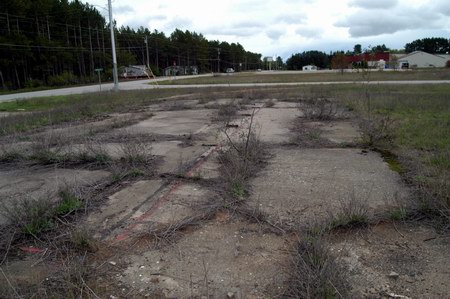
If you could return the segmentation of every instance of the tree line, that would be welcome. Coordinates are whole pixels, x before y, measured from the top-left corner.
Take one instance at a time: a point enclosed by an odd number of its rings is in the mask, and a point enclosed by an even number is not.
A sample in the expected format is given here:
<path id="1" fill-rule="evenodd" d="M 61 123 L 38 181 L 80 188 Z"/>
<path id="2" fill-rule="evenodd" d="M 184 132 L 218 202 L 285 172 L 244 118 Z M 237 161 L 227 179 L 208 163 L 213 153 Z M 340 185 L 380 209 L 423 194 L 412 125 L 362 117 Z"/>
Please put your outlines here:
<path id="1" fill-rule="evenodd" d="M 319 51 L 305 51 L 301 53 L 292 54 L 286 61 L 286 68 L 289 70 L 301 70 L 303 66 L 310 65 L 314 65 L 320 68 L 326 69 L 329 68 L 335 68 L 336 64 L 341 65 L 345 64 L 345 56 L 358 55 L 364 53 L 376 53 L 380 52 L 401 53 L 410 53 L 416 51 L 421 51 L 433 54 L 444 54 L 450 52 L 450 40 L 445 38 L 436 38 L 428 38 L 418 39 L 410 43 L 407 43 L 404 48 L 400 50 L 388 48 L 385 44 L 369 47 L 363 50 L 361 44 L 356 44 L 353 49 L 353 51 L 339 51 L 327 53 Z"/>
<path id="2" fill-rule="evenodd" d="M 0 84 L 2 89 L 17 89 L 27 87 L 36 87 L 41 85 L 60 86 L 92 82 L 96 80 L 96 69 L 103 69 L 102 76 L 106 79 L 112 78 L 112 54 L 109 24 L 95 6 L 75 0 L 1 0 L 0 5 Z M 117 61 L 119 66 L 150 64 L 154 73 L 158 75 L 166 68 L 175 64 L 179 66 L 197 66 L 200 72 L 221 71 L 230 67 L 239 70 L 258 69 L 261 65 L 261 54 L 246 51 L 241 44 L 207 40 L 202 34 L 177 29 L 168 36 L 161 32 L 142 27 L 135 29 L 128 27 L 115 28 Z"/>

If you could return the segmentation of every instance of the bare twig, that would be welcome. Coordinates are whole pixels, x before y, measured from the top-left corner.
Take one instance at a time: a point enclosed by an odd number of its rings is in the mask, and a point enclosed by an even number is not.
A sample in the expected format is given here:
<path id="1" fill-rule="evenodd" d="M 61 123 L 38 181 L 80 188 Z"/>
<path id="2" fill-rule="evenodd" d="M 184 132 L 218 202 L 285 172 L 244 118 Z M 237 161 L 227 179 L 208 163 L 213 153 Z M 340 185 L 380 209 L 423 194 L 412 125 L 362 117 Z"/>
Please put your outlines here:
<path id="1" fill-rule="evenodd" d="M 83 284 L 92 294 L 95 298 L 100 299 L 100 297 L 96 295 L 96 293 L 86 284 L 85 280 L 81 277 L 80 278 Z"/>

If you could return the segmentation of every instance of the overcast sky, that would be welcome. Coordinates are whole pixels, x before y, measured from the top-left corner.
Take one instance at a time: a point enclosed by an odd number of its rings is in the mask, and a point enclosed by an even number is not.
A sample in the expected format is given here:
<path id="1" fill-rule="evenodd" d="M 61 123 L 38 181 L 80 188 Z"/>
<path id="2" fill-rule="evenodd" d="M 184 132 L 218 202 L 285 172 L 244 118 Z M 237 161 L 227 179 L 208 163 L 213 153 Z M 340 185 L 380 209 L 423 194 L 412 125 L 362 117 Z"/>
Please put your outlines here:
<path id="1" fill-rule="evenodd" d="M 168 35 L 176 28 L 201 33 L 208 39 L 240 43 L 248 50 L 268 56 L 279 55 L 285 59 L 294 53 L 310 50 L 332 51 L 337 50 L 352 50 L 354 45 L 358 43 L 364 48 L 370 45 L 384 44 L 391 48 L 402 48 L 407 42 L 426 37 L 450 37 L 450 0 L 279 0 L 132 0 L 113 0 L 113 14 L 119 25 L 127 25 L 134 28 L 141 26 L 154 30 L 162 31 Z M 97 6 L 107 7 L 107 0 L 83 0 Z M 106 10 L 96 7 L 105 15 Z"/>

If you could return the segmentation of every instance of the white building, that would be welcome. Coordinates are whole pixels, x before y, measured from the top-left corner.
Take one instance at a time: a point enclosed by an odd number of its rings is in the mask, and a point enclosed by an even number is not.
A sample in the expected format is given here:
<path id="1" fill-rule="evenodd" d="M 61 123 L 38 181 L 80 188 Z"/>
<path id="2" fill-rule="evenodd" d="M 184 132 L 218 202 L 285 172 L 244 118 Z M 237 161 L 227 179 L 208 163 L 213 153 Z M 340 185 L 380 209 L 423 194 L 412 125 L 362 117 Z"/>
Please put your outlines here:
<path id="1" fill-rule="evenodd" d="M 303 66 L 302 69 L 304 71 L 317 71 L 317 67 L 313 65 L 305 65 L 307 66 Z"/>
<path id="2" fill-rule="evenodd" d="M 398 57 L 399 68 L 420 68 L 441 67 L 445 67 L 446 63 L 448 59 L 448 55 L 442 54 L 443 55 L 435 54 L 431 54 L 424 52 L 420 51 L 416 51 L 411 53 Z"/>

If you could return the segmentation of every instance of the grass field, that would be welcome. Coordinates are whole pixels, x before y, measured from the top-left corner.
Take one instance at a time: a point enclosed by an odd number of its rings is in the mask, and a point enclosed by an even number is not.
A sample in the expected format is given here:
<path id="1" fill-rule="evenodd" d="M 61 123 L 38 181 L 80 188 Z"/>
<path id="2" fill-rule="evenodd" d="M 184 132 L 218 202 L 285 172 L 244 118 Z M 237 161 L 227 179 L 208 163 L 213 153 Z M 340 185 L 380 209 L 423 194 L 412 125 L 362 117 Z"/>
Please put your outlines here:
<path id="1" fill-rule="evenodd" d="M 341 74 L 340 72 L 333 73 L 311 72 L 296 72 L 290 73 L 263 72 L 259 73 L 244 73 L 222 74 L 211 77 L 190 78 L 175 80 L 160 82 L 161 85 L 201 84 L 226 84 L 249 83 L 279 83 L 302 82 L 319 82 L 360 81 L 365 81 L 361 72 L 345 72 Z M 443 80 L 450 79 L 450 69 L 428 69 L 426 70 L 392 71 L 387 72 L 379 71 L 370 72 L 370 80 L 377 81 L 416 80 Z"/>

